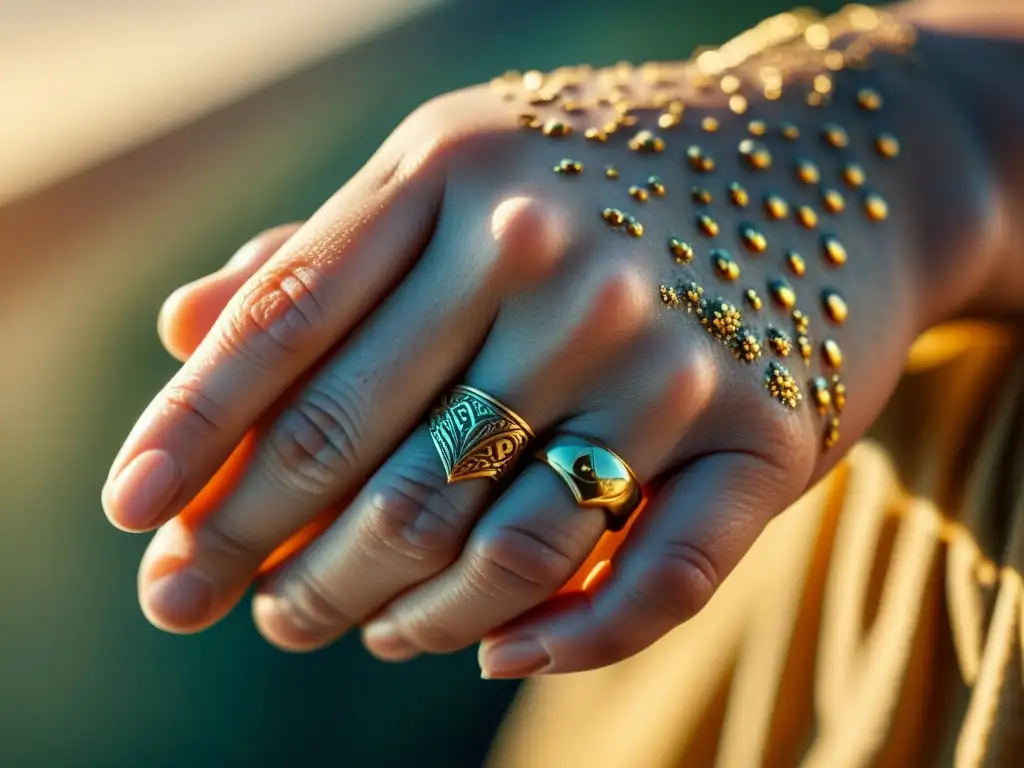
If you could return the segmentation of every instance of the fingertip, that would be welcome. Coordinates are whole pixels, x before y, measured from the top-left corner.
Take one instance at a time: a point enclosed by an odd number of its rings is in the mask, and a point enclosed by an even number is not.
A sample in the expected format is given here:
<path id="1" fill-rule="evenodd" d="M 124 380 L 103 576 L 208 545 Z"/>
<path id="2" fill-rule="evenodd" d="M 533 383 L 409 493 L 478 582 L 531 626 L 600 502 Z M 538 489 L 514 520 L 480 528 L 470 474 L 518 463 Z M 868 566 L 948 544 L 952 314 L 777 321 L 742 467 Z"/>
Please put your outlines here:
<path id="1" fill-rule="evenodd" d="M 304 626 L 296 620 L 294 612 L 284 598 L 275 594 L 262 592 L 255 595 L 252 602 L 252 613 L 255 626 L 262 637 L 269 643 L 280 650 L 293 653 L 310 653 L 324 648 L 336 639 L 333 635 L 325 638 L 323 629 L 318 627 Z"/>

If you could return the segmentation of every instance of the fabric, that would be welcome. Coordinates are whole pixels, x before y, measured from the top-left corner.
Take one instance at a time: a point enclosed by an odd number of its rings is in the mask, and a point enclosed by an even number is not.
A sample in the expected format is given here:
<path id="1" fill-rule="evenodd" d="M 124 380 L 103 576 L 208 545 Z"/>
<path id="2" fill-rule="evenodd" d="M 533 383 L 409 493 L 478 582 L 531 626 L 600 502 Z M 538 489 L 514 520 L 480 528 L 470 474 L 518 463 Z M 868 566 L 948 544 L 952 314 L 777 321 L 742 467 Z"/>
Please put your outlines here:
<path id="1" fill-rule="evenodd" d="M 493 749 L 490 768 L 666 768 L 670 766 L 737 768 L 892 766 L 1024 767 L 1024 344 L 1010 330 L 972 325 L 935 330 L 916 344 L 903 383 L 870 439 L 863 440 L 830 475 L 773 522 L 702 613 L 640 655 L 612 667 L 581 674 L 537 679 L 526 684 Z"/>

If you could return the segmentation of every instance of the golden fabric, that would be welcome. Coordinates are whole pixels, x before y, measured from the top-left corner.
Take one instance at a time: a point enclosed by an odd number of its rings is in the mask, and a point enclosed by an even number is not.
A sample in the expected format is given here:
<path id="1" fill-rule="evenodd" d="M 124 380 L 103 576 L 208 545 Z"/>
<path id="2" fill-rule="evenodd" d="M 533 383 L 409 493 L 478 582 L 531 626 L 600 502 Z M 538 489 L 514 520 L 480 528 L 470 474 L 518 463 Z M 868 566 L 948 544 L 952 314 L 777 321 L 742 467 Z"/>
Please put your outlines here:
<path id="1" fill-rule="evenodd" d="M 526 685 L 494 748 L 491 768 L 652 768 L 714 766 L 718 768 L 890 766 L 1024 767 L 1024 344 L 1009 330 L 963 325 L 930 333 L 917 344 L 900 388 L 876 429 L 823 481 L 769 527 L 703 613 L 643 653 L 613 667 L 582 674 L 538 679 Z"/>

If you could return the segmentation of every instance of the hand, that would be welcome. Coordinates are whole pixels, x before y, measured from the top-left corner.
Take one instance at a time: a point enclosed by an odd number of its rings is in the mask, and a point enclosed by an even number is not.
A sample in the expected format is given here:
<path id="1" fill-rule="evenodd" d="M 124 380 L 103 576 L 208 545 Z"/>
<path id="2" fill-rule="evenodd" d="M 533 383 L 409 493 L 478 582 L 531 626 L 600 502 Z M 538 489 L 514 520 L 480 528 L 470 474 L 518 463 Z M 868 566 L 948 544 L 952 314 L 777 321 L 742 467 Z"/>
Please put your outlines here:
<path id="1" fill-rule="evenodd" d="M 273 572 L 253 600 L 256 623 L 270 642 L 295 650 L 320 647 L 361 623 L 368 648 L 383 659 L 454 650 L 491 635 L 480 656 L 486 675 L 507 676 L 592 669 L 635 653 L 699 610 L 768 522 L 829 468 L 878 415 L 899 375 L 907 347 L 924 326 L 962 297 L 936 305 L 933 273 L 950 260 L 953 243 L 918 237 L 918 218 L 942 201 L 950 208 L 936 234 L 968 235 L 976 225 L 984 169 L 950 160 L 944 172 L 980 183 L 915 191 L 929 168 L 921 147 L 967 145 L 954 124 L 920 137 L 915 109 L 949 109 L 933 92 L 916 102 L 886 101 L 878 113 L 857 106 L 858 93 L 906 92 L 919 76 L 897 68 L 835 75 L 832 107 L 807 106 L 804 79 L 777 102 L 754 99 L 743 117 L 677 72 L 674 88 L 689 104 L 682 126 L 656 127 L 659 110 L 629 112 L 606 142 L 584 140 L 582 127 L 603 124 L 616 112 L 606 106 L 568 115 L 553 104 L 527 105 L 520 86 L 477 87 L 431 102 L 405 122 L 360 173 L 300 229 L 267 234 L 240 265 L 178 295 L 162 326 L 169 347 L 189 359 L 143 415 L 114 463 L 103 500 L 111 521 L 130 531 L 162 526 L 140 567 L 141 600 L 151 621 L 173 631 L 195 631 L 216 622 L 238 601 L 268 554 L 317 519 L 316 538 Z M 562 482 L 545 464 L 522 462 L 506 489 L 480 479 L 448 485 L 423 420 L 432 403 L 459 381 L 478 387 L 514 407 L 542 437 L 556 430 L 591 435 L 622 455 L 647 487 L 649 500 L 602 584 L 533 613 L 585 562 L 606 529 L 603 513 L 578 508 Z M 562 98 L 592 103 L 618 75 L 641 104 L 657 98 L 642 71 L 617 74 L 564 72 Z M 525 110 L 576 126 L 567 138 L 515 125 Z M 874 143 L 883 130 L 913 138 L 900 158 Z M 605 208 L 635 213 L 644 234 L 630 235 Z M 712 321 L 738 308 L 747 336 Z M 851 160 L 861 164 L 868 186 L 842 168 Z M 661 151 L 650 136 L 626 143 L 645 128 L 665 137 Z M 675 285 L 703 285 L 703 303 Z M 692 261 L 683 247 L 668 248 L 670 236 L 693 245 Z M 712 249 L 726 249 L 733 259 L 712 263 Z M 845 127 L 821 139 L 826 120 Z M 761 297 L 758 310 L 744 297 L 749 287 Z M 325 509 L 344 512 L 324 529 Z M 210 480 L 240 443 L 233 462 Z M 764 118 L 767 134 L 747 123 Z"/>

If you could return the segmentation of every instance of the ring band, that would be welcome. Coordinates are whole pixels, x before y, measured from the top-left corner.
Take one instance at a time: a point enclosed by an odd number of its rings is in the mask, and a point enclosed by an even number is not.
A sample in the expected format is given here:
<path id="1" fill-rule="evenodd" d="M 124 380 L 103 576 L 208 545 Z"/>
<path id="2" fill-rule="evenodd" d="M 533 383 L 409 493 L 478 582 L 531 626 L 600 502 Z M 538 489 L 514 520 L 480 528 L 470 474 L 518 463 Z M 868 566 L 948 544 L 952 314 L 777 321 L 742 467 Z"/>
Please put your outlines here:
<path id="1" fill-rule="evenodd" d="M 540 451 L 536 454 L 536 458 L 551 467 L 566 483 L 580 507 L 604 509 L 608 520 L 608 528 L 613 531 L 621 530 L 644 499 L 641 485 L 626 462 L 612 450 L 592 438 L 572 433 L 562 433 L 557 435 Z"/>
<path id="2" fill-rule="evenodd" d="M 445 396 L 431 415 L 428 426 L 432 440 L 444 466 L 448 483 L 475 478 L 490 478 L 496 480 L 514 463 L 534 435 L 528 423 L 505 405 L 479 389 L 465 385 L 457 385 Z"/>

